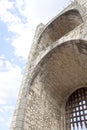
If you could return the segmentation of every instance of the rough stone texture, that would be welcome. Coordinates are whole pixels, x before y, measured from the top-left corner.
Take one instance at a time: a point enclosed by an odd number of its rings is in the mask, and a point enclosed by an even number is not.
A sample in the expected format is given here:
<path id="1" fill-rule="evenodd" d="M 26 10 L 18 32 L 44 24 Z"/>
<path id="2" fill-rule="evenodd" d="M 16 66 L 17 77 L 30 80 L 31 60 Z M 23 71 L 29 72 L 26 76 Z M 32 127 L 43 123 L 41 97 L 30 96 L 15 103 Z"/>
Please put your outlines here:
<path id="1" fill-rule="evenodd" d="M 66 130 L 65 123 L 65 106 L 67 101 L 69 97 L 73 92 L 79 88 L 83 87 L 87 87 L 87 1 L 85 0 L 76 0 L 73 2 L 59 14 L 54 18 L 46 25 L 45 26 L 41 24 L 37 27 L 31 50 L 25 70 L 17 102 L 13 117 L 13 118 L 10 130 Z"/>

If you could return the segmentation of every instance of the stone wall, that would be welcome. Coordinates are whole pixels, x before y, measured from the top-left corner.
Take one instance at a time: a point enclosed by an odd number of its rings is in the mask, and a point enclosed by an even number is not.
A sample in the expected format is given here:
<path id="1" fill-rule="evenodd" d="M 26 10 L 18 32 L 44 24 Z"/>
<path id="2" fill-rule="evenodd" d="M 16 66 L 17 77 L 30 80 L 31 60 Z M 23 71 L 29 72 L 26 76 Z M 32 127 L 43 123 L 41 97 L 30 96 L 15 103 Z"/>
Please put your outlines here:
<path id="1" fill-rule="evenodd" d="M 37 27 L 36 32 L 31 50 L 25 70 L 18 98 L 16 107 L 14 113 L 11 128 L 10 130 L 66 130 L 65 123 L 65 106 L 68 98 L 73 92 L 79 88 L 83 87 L 87 87 L 87 10 L 86 6 L 87 2 L 84 0 L 75 0 L 75 2 L 73 2 L 65 9 L 45 26 L 41 24 Z"/>

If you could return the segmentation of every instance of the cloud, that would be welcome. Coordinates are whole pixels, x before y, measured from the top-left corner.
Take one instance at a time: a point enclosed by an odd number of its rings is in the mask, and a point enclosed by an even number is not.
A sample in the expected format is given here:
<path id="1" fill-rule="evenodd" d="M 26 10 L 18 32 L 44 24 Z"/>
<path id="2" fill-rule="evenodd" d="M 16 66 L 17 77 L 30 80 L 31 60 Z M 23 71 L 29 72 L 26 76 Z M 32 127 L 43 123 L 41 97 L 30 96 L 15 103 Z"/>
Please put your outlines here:
<path id="1" fill-rule="evenodd" d="M 28 18 L 21 13 L 24 11 L 22 11 L 24 7 L 25 4 L 24 4 L 23 0 L 12 2 L 8 2 L 8 0 L 1 0 L 0 3 L 0 19 L 7 25 L 8 31 L 10 31 L 14 33 L 15 34 L 14 37 L 10 37 L 12 42 L 11 41 L 12 46 L 16 49 L 15 50 L 14 54 L 18 57 L 20 57 L 20 56 L 25 59 L 27 59 L 29 51 L 32 41 L 34 33 L 34 32 L 29 24 L 29 20 L 28 22 L 24 22 L 24 20 L 23 20 L 25 17 Z M 16 10 L 16 13 L 13 13 L 13 11 L 15 12 Z"/>
<path id="2" fill-rule="evenodd" d="M 13 9 L 14 7 L 14 6 L 13 2 L 8 2 L 8 0 L 3 0 L 5 1 L 1 0 L 0 1 L 0 16 L 1 20 L 7 24 L 9 26 L 11 25 L 9 24 L 20 22 L 20 19 L 16 16 L 12 14 L 9 10 L 9 9 Z"/>
<path id="3" fill-rule="evenodd" d="M 3 61 L 2 59 L 2 61 L 4 65 L 3 68 L 4 66 L 5 71 L 1 72 L 0 73 L 0 104 L 4 104 L 9 103 L 7 102 L 12 100 L 10 99 L 15 100 L 17 97 L 18 91 L 19 89 L 22 76 L 21 72 L 22 72 L 21 68 L 18 66 L 14 64 L 12 64 L 8 61 Z"/>
<path id="4" fill-rule="evenodd" d="M 0 128 L 3 129 L 7 129 L 10 125 L 11 121 L 14 108 L 15 104 L 17 98 L 20 85 L 22 78 L 22 69 L 19 67 L 21 66 L 19 66 L 14 63 L 9 62 L 4 55 L 1 55 L 0 58 Z"/>
<path id="5" fill-rule="evenodd" d="M 20 56 L 25 59 L 27 59 L 28 55 L 32 42 L 32 41 L 34 34 L 36 26 L 41 22 L 45 23 L 47 22 L 61 10 L 70 0 L 66 0 L 66 3 L 65 0 L 62 0 L 62 4 L 63 3 L 65 3 L 60 6 L 61 2 L 60 2 L 57 0 L 53 1 L 55 0 L 50 1 L 50 0 L 46 1 L 48 0 L 40 1 L 42 0 L 18 0 L 12 1 L 4 0 L 0 0 L 0 16 L 1 20 L 2 20 L 7 24 L 8 30 L 14 33 L 15 33 L 15 37 L 10 41 L 12 41 L 11 43 L 14 48 L 15 48 L 15 52 L 14 52 L 17 57 L 21 57 Z M 45 6 L 45 11 L 44 9 Z M 51 11 L 52 10 L 54 11 Z"/>
<path id="6" fill-rule="evenodd" d="M 21 9 L 22 14 L 27 17 L 27 19 L 30 23 L 30 25 L 34 25 L 32 26 L 39 24 L 41 22 L 42 24 L 42 22 L 46 24 L 46 23 L 61 11 L 66 6 L 74 0 L 60 0 L 62 1 L 56 0 L 43 0 L 45 1 L 37 0 L 24 0 L 24 7 L 25 7 L 23 11 Z"/>
<path id="7" fill-rule="evenodd" d="M 12 31 L 13 29 L 15 33 L 16 31 L 16 33 L 19 32 L 18 36 L 15 38 L 13 40 L 12 44 L 15 48 L 15 54 L 16 56 L 20 56 L 25 59 L 27 59 L 28 55 L 31 45 L 34 33 L 32 29 L 26 24 L 26 25 L 21 24 L 17 24 L 19 25 L 11 26 Z"/>
<path id="8" fill-rule="evenodd" d="M 3 63 L 1 59 L 0 61 L 0 67 L 4 66 L 3 65 Z"/>
<path id="9" fill-rule="evenodd" d="M 6 129 L 10 127 L 12 117 L 11 119 L 11 115 L 13 114 L 14 107 L 11 105 L 2 105 L 4 106 L 0 106 L 0 128 L 2 128 L 2 126 L 6 127 Z"/>

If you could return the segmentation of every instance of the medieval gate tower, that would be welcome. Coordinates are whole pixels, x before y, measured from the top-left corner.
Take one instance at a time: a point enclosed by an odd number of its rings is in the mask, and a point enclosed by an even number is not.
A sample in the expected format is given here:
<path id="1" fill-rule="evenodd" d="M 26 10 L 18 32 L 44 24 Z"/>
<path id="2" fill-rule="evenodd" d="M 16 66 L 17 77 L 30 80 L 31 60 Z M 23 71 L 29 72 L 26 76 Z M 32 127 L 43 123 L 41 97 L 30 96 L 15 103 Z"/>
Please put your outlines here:
<path id="1" fill-rule="evenodd" d="M 78 130 L 87 130 L 87 0 L 75 0 L 66 8 L 61 12 L 46 25 L 41 24 L 37 27 L 30 54 L 28 60 L 25 70 L 17 102 L 13 117 L 13 118 L 10 130 L 74 130 Z"/>

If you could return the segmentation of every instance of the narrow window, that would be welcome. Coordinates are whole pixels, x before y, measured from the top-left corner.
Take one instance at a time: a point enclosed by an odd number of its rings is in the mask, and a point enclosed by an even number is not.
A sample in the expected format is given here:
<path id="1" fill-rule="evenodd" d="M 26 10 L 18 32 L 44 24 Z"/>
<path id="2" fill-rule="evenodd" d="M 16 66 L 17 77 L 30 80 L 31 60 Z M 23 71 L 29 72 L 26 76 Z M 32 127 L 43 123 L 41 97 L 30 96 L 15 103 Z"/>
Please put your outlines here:
<path id="1" fill-rule="evenodd" d="M 87 88 L 81 88 L 77 90 L 69 97 L 69 98 L 66 104 L 66 109 L 65 107 L 66 111 L 66 130 L 87 130 Z"/>

